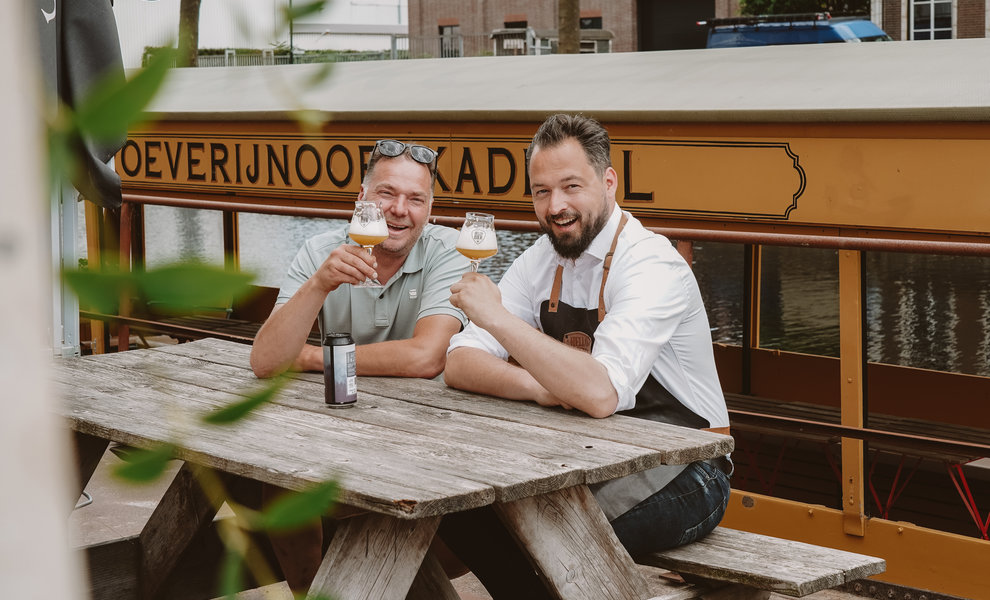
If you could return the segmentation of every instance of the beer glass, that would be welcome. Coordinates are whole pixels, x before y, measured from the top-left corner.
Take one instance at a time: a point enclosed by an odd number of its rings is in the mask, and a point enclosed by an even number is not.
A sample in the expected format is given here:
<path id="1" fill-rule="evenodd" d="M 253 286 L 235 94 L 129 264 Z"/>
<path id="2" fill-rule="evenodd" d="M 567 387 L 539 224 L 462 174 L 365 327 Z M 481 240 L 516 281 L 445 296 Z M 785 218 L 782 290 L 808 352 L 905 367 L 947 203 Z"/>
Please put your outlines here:
<path id="1" fill-rule="evenodd" d="M 388 230 L 384 214 L 375 202 L 369 201 L 357 201 L 348 232 L 351 239 L 366 249 L 370 255 L 374 246 L 382 242 L 388 238 Z M 353 286 L 357 287 L 382 287 L 381 283 L 375 279 L 368 278 L 364 281 Z"/>
<path id="2" fill-rule="evenodd" d="M 485 213 L 468 212 L 458 238 L 456 249 L 471 261 L 472 272 L 477 272 L 480 261 L 495 255 L 497 251 L 497 240 L 494 225 L 494 215 Z"/>

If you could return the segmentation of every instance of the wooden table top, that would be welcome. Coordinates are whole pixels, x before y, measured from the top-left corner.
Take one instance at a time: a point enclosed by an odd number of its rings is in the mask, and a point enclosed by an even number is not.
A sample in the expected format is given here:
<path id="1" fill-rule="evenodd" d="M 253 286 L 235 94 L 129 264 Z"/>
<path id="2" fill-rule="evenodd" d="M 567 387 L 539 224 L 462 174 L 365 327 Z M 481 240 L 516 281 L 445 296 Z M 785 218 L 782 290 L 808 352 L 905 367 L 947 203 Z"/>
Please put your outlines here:
<path id="1" fill-rule="evenodd" d="M 276 398 L 242 421 L 230 426 L 203 425 L 200 416 L 243 398 L 262 386 L 248 366 L 249 346 L 210 338 L 178 345 L 54 361 L 54 378 L 64 390 L 64 414 L 75 431 L 139 447 L 167 441 L 176 443 L 180 459 L 295 490 L 332 478 L 341 483 L 341 503 L 405 519 L 417 519 L 547 493 L 580 484 L 596 483 L 662 464 L 680 464 L 727 454 L 733 445 L 727 436 L 617 415 L 595 420 L 581 413 L 461 392 L 436 381 L 401 378 L 358 378 L 358 405 L 345 409 L 329 409 L 323 404 L 324 386 L 321 373 L 295 374 Z"/>

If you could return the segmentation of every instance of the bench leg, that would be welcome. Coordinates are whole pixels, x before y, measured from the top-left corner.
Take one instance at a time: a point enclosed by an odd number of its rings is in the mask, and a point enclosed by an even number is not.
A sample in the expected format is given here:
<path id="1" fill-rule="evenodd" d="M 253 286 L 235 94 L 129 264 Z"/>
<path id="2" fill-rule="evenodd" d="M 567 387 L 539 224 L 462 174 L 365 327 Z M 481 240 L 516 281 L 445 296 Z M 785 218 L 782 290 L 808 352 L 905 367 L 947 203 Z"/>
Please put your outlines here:
<path id="1" fill-rule="evenodd" d="M 772 595 L 770 591 L 750 587 L 738 584 L 727 584 L 701 593 L 698 597 L 704 600 L 766 600 Z"/>
<path id="2" fill-rule="evenodd" d="M 109 444 L 109 440 L 104 439 L 91 435 L 79 432 L 73 432 L 73 442 L 75 450 L 77 485 L 75 495 L 72 501 L 72 506 L 76 505 L 80 496 L 88 484 Z"/>
<path id="3" fill-rule="evenodd" d="M 562 600 L 641 600 L 649 597 L 648 585 L 628 553 L 615 536 L 611 527 L 587 486 L 580 485 L 574 487 L 538 496 L 529 497 L 511 502 L 495 504 L 495 508 L 503 522 L 539 568 L 549 588 Z"/>
<path id="4" fill-rule="evenodd" d="M 154 598 L 179 561 L 183 553 L 195 537 L 215 516 L 222 499 L 218 492 L 208 497 L 196 477 L 194 470 L 198 468 L 185 462 L 180 469 L 143 529 L 139 537 L 141 552 L 140 582 L 142 598 Z"/>
<path id="5" fill-rule="evenodd" d="M 370 513 L 345 520 L 338 527 L 312 585 L 308 598 L 321 594 L 326 597 L 354 600 L 405 600 L 423 562 L 440 521 L 440 516 L 410 521 L 376 513 Z"/>

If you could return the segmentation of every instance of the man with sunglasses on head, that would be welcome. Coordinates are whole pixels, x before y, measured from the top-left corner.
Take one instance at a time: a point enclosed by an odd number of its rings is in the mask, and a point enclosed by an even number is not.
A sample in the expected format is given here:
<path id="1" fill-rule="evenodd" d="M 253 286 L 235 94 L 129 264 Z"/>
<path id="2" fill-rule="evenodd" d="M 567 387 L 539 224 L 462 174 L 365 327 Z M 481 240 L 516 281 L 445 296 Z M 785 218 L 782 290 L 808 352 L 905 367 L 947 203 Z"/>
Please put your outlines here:
<path id="1" fill-rule="evenodd" d="M 251 352 L 251 366 L 258 377 L 269 377 L 287 370 L 322 371 L 323 362 L 322 348 L 305 344 L 315 319 L 319 316 L 324 331 L 349 332 L 357 344 L 356 359 L 357 375 L 380 375 L 433 378 L 443 372 L 447 342 L 466 322 L 462 313 L 449 304 L 449 287 L 467 270 L 469 262 L 455 250 L 457 230 L 428 223 L 436 174 L 436 152 L 429 147 L 390 140 L 379 140 L 372 151 L 357 199 L 377 202 L 386 218 L 389 236 L 370 253 L 350 241 L 345 227 L 309 238 L 291 264 L 272 313 L 258 333 Z M 378 278 L 384 288 L 351 287 L 367 278 Z"/>
<path id="2" fill-rule="evenodd" d="M 437 152 L 425 146 L 381 139 L 372 150 L 357 200 L 377 202 L 386 218 L 389 238 L 375 246 L 372 254 L 350 241 L 345 227 L 309 238 L 291 264 L 271 314 L 257 334 L 251 353 L 251 366 L 258 377 L 270 377 L 288 370 L 323 371 L 322 348 L 305 343 L 318 316 L 323 331 L 349 332 L 356 343 L 356 374 L 432 378 L 443 372 L 449 340 L 467 322 L 464 314 L 449 303 L 449 288 L 469 267 L 469 261 L 456 251 L 457 230 L 428 223 L 436 177 Z M 321 561 L 322 529 L 315 527 L 271 540 L 291 589 L 307 589 Z M 381 288 L 352 287 L 370 277 L 384 284 Z M 273 488 L 264 489 L 265 498 L 272 496 Z"/>
<path id="3" fill-rule="evenodd" d="M 457 388 L 582 412 L 599 419 L 618 413 L 661 422 L 728 433 L 728 414 L 715 367 L 710 329 L 698 286 L 689 266 L 667 239 L 648 230 L 616 204 L 617 174 L 611 165 L 609 133 L 597 122 L 581 116 L 552 115 L 539 127 L 527 153 L 533 205 L 544 235 L 512 263 L 498 285 L 478 273 L 468 273 L 452 287 L 452 304 L 465 312 L 472 322 L 451 340 L 445 375 L 446 384 Z M 621 543 L 634 556 L 688 543 L 708 534 L 722 518 L 729 498 L 729 460 L 723 458 L 680 466 L 663 466 L 591 486 L 592 491 Z M 548 592 L 491 507 L 447 515 L 440 524 L 439 537 L 472 569 L 495 600 L 549 600 Z"/>

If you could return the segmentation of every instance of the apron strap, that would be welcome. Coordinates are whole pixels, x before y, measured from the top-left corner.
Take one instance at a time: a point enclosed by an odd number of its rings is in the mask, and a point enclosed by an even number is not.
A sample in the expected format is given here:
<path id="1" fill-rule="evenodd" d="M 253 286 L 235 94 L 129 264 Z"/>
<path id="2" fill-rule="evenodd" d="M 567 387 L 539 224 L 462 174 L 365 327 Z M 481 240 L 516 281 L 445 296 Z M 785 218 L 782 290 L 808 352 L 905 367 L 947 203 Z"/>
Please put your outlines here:
<path id="1" fill-rule="evenodd" d="M 600 323 L 604 318 L 606 313 L 604 305 L 604 291 L 613 256 L 615 251 L 620 234 L 628 220 L 628 215 L 623 211 L 617 230 L 613 238 L 609 252 L 605 255 L 603 270 L 603 276 L 599 295 L 598 320 Z M 556 313 L 559 302 L 560 291 L 562 284 L 563 265 L 558 265 L 556 270 L 549 300 L 548 312 L 552 313 Z"/>
<path id="2" fill-rule="evenodd" d="M 551 313 L 556 313 L 558 308 L 560 291 L 562 283 L 563 265 L 558 265 L 556 270 L 549 301 L 548 311 Z"/>
<path id="3" fill-rule="evenodd" d="M 611 244 L 609 251 L 606 255 L 604 260 L 602 281 L 599 295 L 598 316 L 599 323 L 605 318 L 606 312 L 604 304 L 604 290 L 609 273 L 612 260 L 620 234 L 628 220 L 628 214 L 623 211 L 620 222 Z"/>

